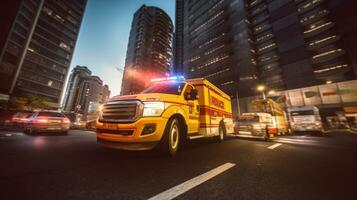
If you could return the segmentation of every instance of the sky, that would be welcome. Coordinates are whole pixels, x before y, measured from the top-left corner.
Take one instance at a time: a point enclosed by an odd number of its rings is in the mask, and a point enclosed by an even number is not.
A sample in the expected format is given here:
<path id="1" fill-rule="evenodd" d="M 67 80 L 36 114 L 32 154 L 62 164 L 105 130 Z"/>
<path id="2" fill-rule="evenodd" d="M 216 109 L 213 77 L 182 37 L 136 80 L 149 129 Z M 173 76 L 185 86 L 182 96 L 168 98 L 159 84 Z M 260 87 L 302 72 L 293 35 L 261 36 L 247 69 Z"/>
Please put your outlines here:
<path id="1" fill-rule="evenodd" d="M 111 96 L 118 95 L 120 92 L 122 77 L 122 73 L 116 70 L 116 67 L 124 68 L 126 53 L 133 14 L 144 4 L 148 6 L 155 6 L 164 10 L 171 18 L 174 23 L 175 5 L 175 0 L 88 0 L 79 36 L 71 63 L 71 70 L 77 65 L 86 66 L 91 70 L 93 75 L 99 76 L 105 84 L 108 84 L 111 91 Z"/>

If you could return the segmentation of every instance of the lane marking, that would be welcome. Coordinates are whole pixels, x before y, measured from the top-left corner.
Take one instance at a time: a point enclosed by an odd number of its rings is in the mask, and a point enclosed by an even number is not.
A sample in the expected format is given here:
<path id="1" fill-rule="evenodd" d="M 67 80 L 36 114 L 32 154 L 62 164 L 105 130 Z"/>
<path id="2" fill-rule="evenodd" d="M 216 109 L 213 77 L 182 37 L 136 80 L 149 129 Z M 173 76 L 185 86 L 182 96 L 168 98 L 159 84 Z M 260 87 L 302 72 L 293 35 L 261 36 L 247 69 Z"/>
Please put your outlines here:
<path id="1" fill-rule="evenodd" d="M 274 149 L 282 145 L 282 143 L 276 143 L 276 144 L 269 146 L 268 149 Z"/>
<path id="2" fill-rule="evenodd" d="M 235 164 L 231 163 L 226 163 L 224 164 L 219 166 L 209 171 L 189 180 L 182 183 L 169 189 L 154 196 L 148 199 L 151 200 L 164 200 L 162 199 L 169 200 L 175 198 L 180 195 L 201 184 L 218 175 L 231 168 L 235 166 Z"/>

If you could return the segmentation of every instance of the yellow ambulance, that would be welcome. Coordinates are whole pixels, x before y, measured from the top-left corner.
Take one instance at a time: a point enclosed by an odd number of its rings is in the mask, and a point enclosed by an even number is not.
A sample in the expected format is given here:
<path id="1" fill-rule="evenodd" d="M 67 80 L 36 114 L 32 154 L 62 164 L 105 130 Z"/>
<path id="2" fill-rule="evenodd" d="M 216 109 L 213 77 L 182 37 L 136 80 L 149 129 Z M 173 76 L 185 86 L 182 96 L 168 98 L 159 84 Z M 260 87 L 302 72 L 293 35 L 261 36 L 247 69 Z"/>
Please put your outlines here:
<path id="1" fill-rule="evenodd" d="M 225 134 L 233 132 L 233 123 L 230 97 L 206 79 L 194 79 L 186 80 L 180 76 L 175 77 L 159 78 L 152 80 L 152 85 L 139 94 L 122 96 L 115 96 L 105 103 L 96 124 L 96 129 L 97 143 L 110 148 L 115 148 L 129 150 L 146 150 L 156 148 L 160 149 L 171 155 L 175 155 L 179 148 L 189 139 L 194 139 L 206 137 L 215 137 L 219 141 L 223 141 Z"/>

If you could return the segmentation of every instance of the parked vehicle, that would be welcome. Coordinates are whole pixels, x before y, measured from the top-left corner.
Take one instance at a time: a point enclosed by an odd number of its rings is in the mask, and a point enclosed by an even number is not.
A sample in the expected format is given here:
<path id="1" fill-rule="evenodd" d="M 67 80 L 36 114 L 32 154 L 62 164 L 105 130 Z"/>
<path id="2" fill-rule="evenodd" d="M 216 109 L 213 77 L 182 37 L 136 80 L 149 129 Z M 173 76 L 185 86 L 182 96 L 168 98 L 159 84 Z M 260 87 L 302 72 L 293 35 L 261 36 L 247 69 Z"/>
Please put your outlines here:
<path id="1" fill-rule="evenodd" d="M 291 130 L 295 133 L 302 132 L 317 132 L 323 134 L 324 130 L 320 115 L 319 110 L 316 106 L 303 106 L 299 107 L 291 107 L 287 108 L 287 110 L 289 118 Z"/>
<path id="2" fill-rule="evenodd" d="M 267 98 L 268 99 L 264 99 L 254 100 L 252 103 L 253 107 L 254 107 L 256 112 L 261 113 L 269 113 L 272 117 L 272 124 L 270 127 L 271 134 L 276 135 L 284 135 L 288 133 L 289 133 L 288 122 L 286 114 L 284 110 L 281 105 L 274 101 L 274 100 Z"/>
<path id="3" fill-rule="evenodd" d="M 225 133 L 233 133 L 233 125 L 231 109 L 231 100 L 229 96 L 205 79 L 196 79 L 186 80 L 182 77 L 171 77 L 167 78 L 152 79 L 153 85 L 139 94 L 124 96 L 117 96 L 112 98 L 104 105 L 102 113 L 99 118 L 96 125 L 98 144 L 113 148 L 117 148 L 129 150 L 145 150 L 157 147 L 169 154 L 174 155 L 187 138 L 192 139 L 207 137 L 216 137 L 218 141 L 223 141 Z"/>
<path id="4" fill-rule="evenodd" d="M 267 135 L 267 127 L 269 133 L 273 133 L 273 119 L 270 113 L 243 113 L 242 115 L 238 117 L 238 118 L 234 124 L 234 129 L 236 134 L 241 135 L 245 135 L 249 136 L 262 138 L 266 139 L 270 136 Z"/>
<path id="5" fill-rule="evenodd" d="M 66 116 L 61 113 L 57 112 L 35 112 L 30 116 L 26 122 L 25 128 L 25 132 L 30 133 L 28 134 L 33 134 L 41 132 L 49 132 L 67 134 L 70 127 L 70 121 Z"/>
<path id="6" fill-rule="evenodd" d="M 27 112 L 18 112 L 14 114 L 11 119 L 11 124 L 14 126 L 23 127 L 26 123 L 28 120 L 30 116 L 32 116 L 33 113 Z"/>

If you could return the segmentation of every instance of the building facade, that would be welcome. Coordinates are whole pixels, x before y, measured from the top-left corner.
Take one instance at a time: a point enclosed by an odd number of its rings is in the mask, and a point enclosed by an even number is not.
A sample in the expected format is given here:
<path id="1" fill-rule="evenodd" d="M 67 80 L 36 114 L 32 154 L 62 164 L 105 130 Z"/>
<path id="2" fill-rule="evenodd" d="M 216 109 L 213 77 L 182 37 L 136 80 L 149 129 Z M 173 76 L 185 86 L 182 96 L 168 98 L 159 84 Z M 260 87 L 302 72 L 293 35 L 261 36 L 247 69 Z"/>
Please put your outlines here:
<path id="1" fill-rule="evenodd" d="M 267 97 L 274 100 L 282 106 L 285 110 L 290 107 L 311 106 L 315 106 L 319 109 L 319 113 L 322 119 L 325 129 L 344 128 L 348 128 L 357 129 L 357 80 L 349 80 L 351 81 L 346 81 L 334 83 L 318 85 L 289 90 L 278 91 L 272 94 L 267 94 Z M 241 113 L 257 112 L 251 102 L 254 100 L 261 99 L 261 95 L 259 96 L 253 96 L 240 99 L 240 109 Z"/>
<path id="2" fill-rule="evenodd" d="M 160 8 L 143 5 L 134 15 L 131 28 L 125 63 L 124 72 L 121 89 L 121 94 L 123 95 L 141 92 L 147 85 L 151 78 L 167 75 L 170 71 L 170 65 L 172 54 L 172 49 L 173 25 L 169 16 Z"/>
<path id="3" fill-rule="evenodd" d="M 356 46 L 357 40 L 357 26 L 353 24 L 357 19 L 357 15 L 354 11 L 357 6 L 355 0 L 214 0 L 210 1 L 198 0 L 176 0 L 176 28 L 175 41 L 183 41 L 182 47 L 176 43 L 174 67 L 178 71 L 182 70 L 187 78 L 205 77 L 233 97 L 244 97 L 256 95 L 256 88 L 257 84 L 263 84 L 272 90 L 280 90 L 291 89 L 315 85 L 357 79 L 357 50 Z"/>
<path id="4" fill-rule="evenodd" d="M 52 108 L 59 108 L 66 78 L 79 32 L 86 4 L 86 0 L 71 1 L 67 0 L 21 0 L 17 3 L 7 4 L 1 9 L 8 9 L 12 10 L 13 17 L 6 19 L 10 27 L 3 38 L 6 38 L 0 49 L 0 93 L 9 99 L 14 100 L 18 97 L 26 96 L 28 94 L 35 94 L 47 100 Z"/>
<path id="5" fill-rule="evenodd" d="M 83 66 L 76 66 L 72 71 L 68 83 L 63 107 L 63 111 L 68 112 L 72 112 L 81 114 L 86 117 L 89 113 L 98 111 L 100 106 L 108 99 L 110 95 L 110 91 L 107 85 L 103 85 L 103 81 L 97 76 L 93 76 L 91 71 L 87 67 Z"/>

